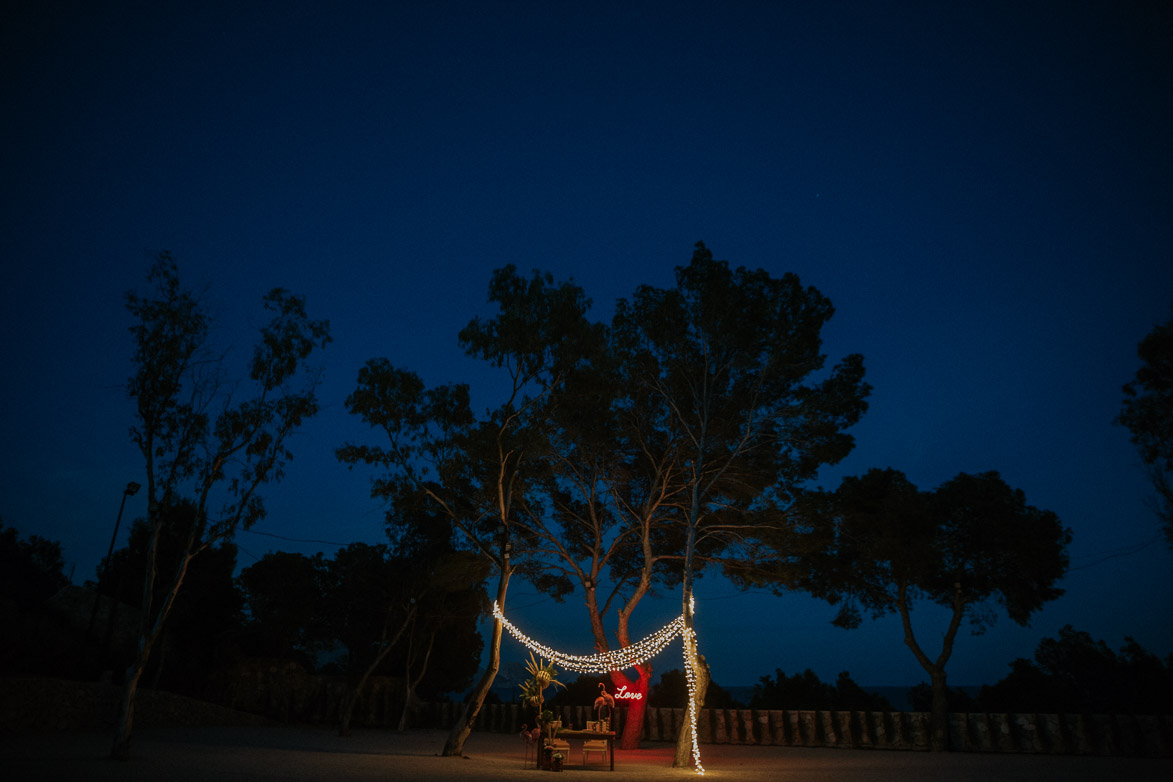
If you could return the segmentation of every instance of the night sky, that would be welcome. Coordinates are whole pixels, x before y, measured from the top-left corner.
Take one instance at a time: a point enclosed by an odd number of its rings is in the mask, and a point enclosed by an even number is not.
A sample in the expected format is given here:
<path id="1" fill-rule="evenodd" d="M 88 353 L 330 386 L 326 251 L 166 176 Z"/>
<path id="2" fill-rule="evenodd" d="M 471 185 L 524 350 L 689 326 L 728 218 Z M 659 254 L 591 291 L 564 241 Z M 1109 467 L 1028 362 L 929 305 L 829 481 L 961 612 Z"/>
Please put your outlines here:
<path id="1" fill-rule="evenodd" d="M 1004 616 L 984 637 L 961 634 L 949 669 L 950 684 L 993 683 L 1067 623 L 1118 649 L 1129 635 L 1158 655 L 1173 653 L 1173 554 L 1161 538 L 1145 473 L 1124 429 L 1112 423 L 1137 364 L 1136 343 L 1173 313 L 1173 15 L 1167 2 L 794 3 L 349 3 L 345 11 L 309 2 L 106 3 L 10 2 L 0 32 L 0 367 L 0 521 L 61 543 L 75 584 L 91 578 L 109 543 L 123 487 L 145 473 L 127 432 L 134 419 L 125 391 L 133 351 L 123 293 L 141 289 L 153 257 L 166 248 L 220 318 L 217 336 L 243 363 L 269 287 L 304 293 L 311 316 L 330 319 L 335 341 L 324 354 L 323 412 L 295 438 L 287 480 L 267 489 L 268 519 L 237 538 L 242 568 L 272 550 L 334 553 L 336 543 L 383 541 L 382 508 L 368 497 L 369 474 L 339 465 L 333 449 L 367 434 L 342 406 L 362 363 L 378 355 L 419 372 L 428 384 L 470 381 L 478 409 L 500 402 L 501 378 L 462 354 L 455 335 L 472 316 L 492 313 L 485 300 L 491 270 L 508 263 L 576 280 L 602 320 L 641 283 L 668 287 L 699 239 L 731 264 L 796 274 L 831 298 L 837 312 L 823 335 L 829 359 L 862 352 L 873 394 L 850 458 L 819 477 L 825 487 L 872 467 L 896 467 L 926 491 L 959 473 L 997 470 L 1035 506 L 1055 511 L 1074 534 L 1066 593 L 1021 629 Z M 891 618 L 845 632 L 829 625 L 835 609 L 802 596 L 743 595 L 716 577 L 698 584 L 698 639 L 719 684 L 750 685 L 761 675 L 812 668 L 826 681 L 845 669 L 861 684 L 912 684 L 926 679 Z M 508 615 L 527 632 L 570 653 L 592 651 L 585 611 L 574 598 L 561 607 L 516 581 Z M 677 594 L 639 608 L 636 632 L 651 632 L 680 613 Z M 934 651 L 945 624 L 935 611 L 916 611 L 921 640 Z M 128 499 L 119 544 L 146 505 L 142 494 Z M 655 662 L 659 671 L 681 666 L 677 645 Z M 506 639 L 506 660 L 524 654 Z"/>

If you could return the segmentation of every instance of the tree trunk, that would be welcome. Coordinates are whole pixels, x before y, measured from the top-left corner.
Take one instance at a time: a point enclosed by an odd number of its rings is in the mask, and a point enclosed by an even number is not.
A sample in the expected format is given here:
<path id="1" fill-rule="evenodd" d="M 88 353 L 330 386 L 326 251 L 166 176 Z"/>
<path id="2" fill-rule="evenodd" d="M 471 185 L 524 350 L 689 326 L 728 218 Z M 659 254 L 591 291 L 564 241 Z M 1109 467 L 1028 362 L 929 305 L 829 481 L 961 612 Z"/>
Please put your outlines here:
<path id="1" fill-rule="evenodd" d="M 431 652 L 434 647 L 434 643 L 438 630 L 433 628 L 430 635 L 427 648 L 417 676 L 411 677 L 411 654 L 409 641 L 409 652 L 406 658 L 404 678 L 405 682 L 405 699 L 398 725 L 398 732 L 406 731 L 411 704 L 415 696 L 416 688 L 425 675 L 427 670 Z M 414 640 L 414 627 L 412 637 Z"/>
<path id="2" fill-rule="evenodd" d="M 905 643 L 912 651 L 924 670 L 929 674 L 932 688 L 932 699 L 930 747 L 934 751 L 948 751 L 949 745 L 947 685 L 945 668 L 951 656 L 955 638 L 964 614 L 965 602 L 961 584 L 955 582 L 952 617 L 943 639 L 941 651 L 936 661 L 930 660 L 917 641 L 912 627 L 907 595 L 908 585 L 902 581 L 897 588 L 897 605 L 905 632 Z"/>
<path id="3" fill-rule="evenodd" d="M 930 676 L 932 689 L 931 736 L 931 750 L 940 752 L 947 751 L 949 747 L 948 718 L 948 708 L 946 674 L 943 668 L 931 672 Z"/>
<path id="4" fill-rule="evenodd" d="M 683 639 L 685 671 L 686 679 L 691 670 L 694 688 L 686 707 L 686 717 L 679 734 L 673 763 L 673 767 L 682 768 L 699 763 L 698 750 L 694 742 L 693 724 L 702 703 L 710 679 L 708 665 L 699 654 L 693 627 L 693 558 L 696 536 L 696 520 L 698 504 L 694 487 L 693 508 L 686 543 L 682 583 L 683 612 L 684 622 Z"/>
<path id="5" fill-rule="evenodd" d="M 134 663 L 128 672 L 123 691 L 119 718 L 110 757 L 120 760 L 128 760 L 133 730 L 133 722 L 138 685 L 145 669 L 155 642 L 161 635 L 163 626 L 185 577 L 192 557 L 188 555 L 182 559 L 174 581 L 162 604 L 154 623 L 150 625 L 150 614 L 151 596 L 155 579 L 155 554 L 157 550 L 158 530 L 156 529 L 148 546 L 148 558 L 144 584 L 142 616 L 139 635 L 139 649 Z"/>
<path id="6" fill-rule="evenodd" d="M 138 683 L 143 671 L 143 665 L 137 663 L 129 673 L 125 682 L 120 707 L 119 718 L 110 756 L 114 759 L 124 761 L 129 760 L 129 756 Z"/>
<path id="7" fill-rule="evenodd" d="M 385 628 L 383 636 L 382 647 L 373 662 L 366 669 L 353 689 L 348 692 L 343 705 L 339 730 L 339 736 L 350 736 L 350 724 L 355 706 L 362 689 L 373 673 L 392 648 L 396 645 L 409 624 L 413 621 L 416 608 L 413 606 L 395 635 L 390 641 L 386 641 L 387 629 Z"/>
<path id="8" fill-rule="evenodd" d="M 710 679 L 710 671 L 704 657 L 697 652 L 695 637 L 690 643 L 686 644 L 686 655 L 691 655 L 695 681 L 695 707 L 698 711 L 703 706 L 704 698 Z M 686 707 L 686 717 L 679 734 L 673 763 L 673 767 L 684 768 L 694 765 L 699 759 L 692 756 L 697 749 L 693 744 L 692 721 L 687 705 Z"/>
<path id="9" fill-rule="evenodd" d="M 491 640 L 489 646 L 489 659 L 485 671 L 465 705 L 460 717 L 449 734 L 442 752 L 442 756 L 462 756 L 463 746 L 475 723 L 476 718 L 491 687 L 500 666 L 500 650 L 503 631 L 503 624 L 499 618 L 495 618 Z M 507 589 L 512 570 L 506 558 L 500 571 L 497 598 L 498 607 L 504 612 Z"/>
<path id="10" fill-rule="evenodd" d="M 638 675 L 634 680 L 619 672 L 611 672 L 611 681 L 617 692 L 625 686 L 628 692 L 640 697 L 625 700 L 626 706 L 624 729 L 620 737 L 618 747 L 626 750 L 639 748 L 639 742 L 646 710 L 652 672 L 652 668 L 646 664 L 635 667 Z"/>

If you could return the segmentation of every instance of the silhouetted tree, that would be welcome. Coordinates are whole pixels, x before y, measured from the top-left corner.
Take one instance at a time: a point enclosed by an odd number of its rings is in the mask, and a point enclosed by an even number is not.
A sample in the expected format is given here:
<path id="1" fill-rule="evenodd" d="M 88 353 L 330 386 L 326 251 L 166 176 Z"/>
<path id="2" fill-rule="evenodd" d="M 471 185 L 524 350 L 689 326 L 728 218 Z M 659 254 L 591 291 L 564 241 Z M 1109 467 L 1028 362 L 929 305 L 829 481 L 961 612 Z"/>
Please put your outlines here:
<path id="1" fill-rule="evenodd" d="M 70 582 L 63 572 L 64 564 L 60 544 L 35 535 L 20 539 L 16 529 L 4 527 L 0 522 L 0 623 L 5 629 L 6 642 L 0 645 L 0 671 L 59 675 L 66 666 L 73 667 L 62 652 L 76 642 L 64 625 L 52 622 L 45 609 L 46 602 Z"/>
<path id="2" fill-rule="evenodd" d="M 248 616 L 241 641 L 244 652 L 251 656 L 284 658 L 297 660 L 309 671 L 315 667 L 317 657 L 334 639 L 327 640 L 322 630 L 324 619 L 324 557 L 320 553 L 312 557 L 297 553 L 276 552 L 267 554 L 254 564 L 242 570 L 237 581 L 244 595 Z"/>
<path id="3" fill-rule="evenodd" d="M 337 551 L 334 558 L 326 561 L 324 609 L 326 625 L 346 650 L 347 694 L 340 711 L 339 735 L 348 735 L 355 704 L 363 688 L 407 630 L 418 609 L 411 586 L 410 576 L 404 572 L 403 563 L 390 557 L 387 545 L 353 543 Z"/>
<path id="4" fill-rule="evenodd" d="M 569 592 L 580 589 L 597 652 L 631 645 L 630 621 L 642 599 L 660 588 L 680 583 L 681 574 L 677 562 L 681 541 L 672 524 L 680 487 L 673 479 L 672 460 L 663 446 L 664 434 L 629 409 L 639 391 L 628 387 L 610 346 L 601 339 L 585 364 L 569 374 L 564 389 L 548 407 L 548 423 L 542 456 L 547 469 L 539 485 L 542 502 L 526 504 L 519 523 L 533 539 L 532 548 L 543 568 L 531 580 L 559 603 Z M 624 749 L 638 749 L 653 669 L 649 661 L 608 674 L 612 693 L 623 689 L 640 697 L 623 701 L 628 712 L 617 744 Z M 613 615 L 614 640 L 606 631 Z M 594 702 L 597 689 L 586 702 Z"/>
<path id="5" fill-rule="evenodd" d="M 238 527 L 248 528 L 265 514 L 260 488 L 281 478 L 289 453 L 287 437 L 318 410 L 314 377 L 304 374 L 305 363 L 313 351 L 330 342 L 328 323 L 307 318 L 303 299 L 277 288 L 263 298 L 272 319 L 262 328 L 250 361 L 246 381 L 229 382 L 222 357 L 212 353 L 208 340 L 210 320 L 197 299 L 181 286 L 175 261 L 163 252 L 147 275 L 153 290 L 148 296 L 127 293 L 127 309 L 136 321 L 131 330 L 135 342 L 134 371 L 128 382 L 128 394 L 135 404 L 135 422 L 130 435 L 144 457 L 150 534 L 141 602 L 143 619 L 135 657 L 125 681 L 121 708 L 111 755 L 121 759 L 128 758 L 138 684 L 194 557 L 219 542 L 231 538 Z M 180 546 L 177 569 L 164 573 L 158 567 L 157 553 L 167 511 L 183 495 L 192 497 L 197 516 Z"/>
<path id="6" fill-rule="evenodd" d="M 932 712 L 937 695 L 931 683 L 921 682 L 909 689 L 907 696 L 910 707 L 914 712 Z M 965 713 L 975 710 L 975 699 L 968 693 L 960 688 L 952 687 L 947 687 L 945 691 L 946 710 L 948 713 L 959 712 Z"/>
<path id="7" fill-rule="evenodd" d="M 176 597 L 148 666 L 153 689 L 161 686 L 189 695 L 202 695 L 206 677 L 223 659 L 241 627 L 243 599 L 233 580 L 237 548 L 226 540 L 207 549 L 189 565 L 182 589 Z M 122 606 L 130 606 L 142 620 L 142 590 L 152 533 L 146 521 L 139 519 L 132 524 L 127 544 L 98 566 L 98 589 L 114 597 L 105 627 L 101 629 L 104 650 L 112 652 L 118 665 L 130 665 L 135 653 L 112 634 Z M 188 500 L 181 500 L 159 512 L 160 528 L 156 543 L 155 566 L 160 572 L 173 573 L 179 568 L 184 543 L 193 525 L 198 523 L 195 504 Z M 149 625 L 158 617 L 145 619 Z"/>
<path id="8" fill-rule="evenodd" d="M 684 672 L 674 668 L 661 674 L 660 681 L 654 685 L 650 693 L 650 699 L 657 708 L 687 708 L 688 700 L 688 688 Z M 744 704 L 738 701 L 720 685 L 710 679 L 705 698 L 705 706 L 718 709 L 744 708 Z"/>
<path id="9" fill-rule="evenodd" d="M 948 748 L 946 668 L 962 621 L 968 619 L 976 635 L 998 617 L 992 607 L 998 606 L 1016 623 L 1027 625 L 1031 614 L 1063 593 L 1055 585 L 1066 571 L 1070 533 L 1054 513 L 1027 505 L 1022 491 L 1010 488 L 995 471 L 976 475 L 960 474 L 928 494 L 923 494 L 899 471 L 873 469 L 863 476 L 845 478 L 836 492 L 810 505 L 806 536 L 819 544 L 805 562 L 806 574 L 792 583 L 842 608 L 833 623 L 849 629 L 859 625 L 861 608 L 878 617 L 894 611 L 901 617 L 905 643 L 930 677 L 933 694 L 932 748 Z M 948 609 L 951 617 L 938 654 L 933 658 L 915 634 L 911 613 L 917 600 L 926 600 Z"/>
<path id="10" fill-rule="evenodd" d="M 420 377 L 383 359 L 371 359 L 360 370 L 356 389 L 346 400 L 347 409 L 388 439 L 385 445 L 348 444 L 337 451 L 339 459 L 349 464 L 365 463 L 379 468 L 371 493 L 392 505 L 392 524 L 414 525 L 422 519 L 440 517 L 452 532 L 454 543 L 478 553 L 492 563 L 497 575 L 496 602 L 504 611 L 509 582 L 525 553 L 516 522 L 517 511 L 527 500 L 543 424 L 543 401 L 558 391 L 568 371 L 579 362 L 592 331 L 584 316 L 589 304 L 579 288 L 571 283 L 555 284 L 551 276 L 536 273 L 527 280 L 509 265 L 494 272 L 488 297 L 499 309 L 492 319 L 474 318 L 458 336 L 467 353 L 506 371 L 510 382 L 505 400 L 480 420 L 471 412 L 467 385 L 459 384 L 426 389 Z M 443 748 L 445 756 L 459 755 L 499 668 L 502 625 L 495 619 L 486 668 Z"/>
<path id="11" fill-rule="evenodd" d="M 834 685 L 824 682 L 809 668 L 801 673 L 787 676 L 778 668 L 774 678 L 767 676 L 760 677 L 759 683 L 754 685 L 754 690 L 749 706 L 756 709 L 854 710 L 869 711 L 892 711 L 892 705 L 883 696 L 863 690 L 846 671 L 840 673 Z"/>
<path id="12" fill-rule="evenodd" d="M 838 462 L 853 448 L 853 440 L 844 430 L 856 422 L 867 406 L 862 357 L 852 354 L 826 373 L 820 333 L 833 311 L 830 302 L 813 287 L 804 288 L 793 273 L 775 279 L 764 270 L 732 269 L 698 242 L 689 265 L 676 268 L 676 287 L 663 289 L 642 285 L 629 300 L 619 301 L 613 322 L 616 350 L 631 397 L 630 411 L 644 417 L 660 434 L 654 444 L 668 457 L 678 492 L 673 500 L 678 531 L 686 663 L 693 670 L 701 703 L 709 675 L 693 634 L 693 582 L 704 554 L 720 554 L 734 562 L 749 556 L 764 526 L 783 524 L 797 488 L 813 477 L 822 465 Z M 687 724 L 679 736 L 674 766 L 686 766 L 693 749 Z"/>
<path id="13" fill-rule="evenodd" d="M 409 712 L 415 706 L 417 689 L 427 681 L 428 691 L 435 693 L 464 689 L 478 670 L 483 641 L 477 629 L 477 621 L 491 611 L 483 584 L 488 575 L 489 562 L 470 552 L 435 551 L 425 562 L 413 562 L 415 574 L 412 591 L 418 609 L 410 621 L 397 661 L 404 680 L 404 701 L 398 727 L 401 732 L 408 727 Z"/>
<path id="14" fill-rule="evenodd" d="M 1142 714 L 1162 714 L 1167 712 L 1173 696 L 1173 654 L 1163 661 L 1129 638 L 1117 655 L 1102 641 L 1095 640 L 1087 633 L 1066 624 L 1055 638 L 1044 638 L 1036 648 L 1034 661 L 1019 658 L 1011 663 L 1011 674 L 995 684 L 983 687 L 977 699 L 977 708 L 985 711 Z"/>
<path id="15" fill-rule="evenodd" d="M 63 572 L 64 562 L 60 544 L 33 534 L 21 541 L 15 528 L 6 528 L 0 521 L 0 596 L 7 613 L 32 606 L 39 606 L 70 582 Z"/>
<path id="16" fill-rule="evenodd" d="M 1148 467 L 1151 480 L 1157 492 L 1157 513 L 1164 527 L 1168 545 L 1173 549 L 1173 317 L 1166 323 L 1159 325 L 1141 341 L 1137 350 L 1142 363 L 1133 380 L 1124 386 L 1125 400 L 1117 421 L 1128 428 L 1144 462 Z"/>

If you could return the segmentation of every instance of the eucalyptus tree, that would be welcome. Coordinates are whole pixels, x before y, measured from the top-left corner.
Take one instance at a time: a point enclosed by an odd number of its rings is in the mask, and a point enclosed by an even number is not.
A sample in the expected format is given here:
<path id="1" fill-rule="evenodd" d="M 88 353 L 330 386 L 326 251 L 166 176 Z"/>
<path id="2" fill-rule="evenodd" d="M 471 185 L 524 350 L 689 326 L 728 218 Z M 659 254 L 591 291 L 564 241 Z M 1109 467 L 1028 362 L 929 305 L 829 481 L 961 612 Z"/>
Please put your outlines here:
<path id="1" fill-rule="evenodd" d="M 1124 386 L 1124 401 L 1117 422 L 1127 427 L 1132 435 L 1132 439 L 1149 471 L 1150 478 L 1157 495 L 1156 511 L 1163 526 L 1168 545 L 1173 548 L 1173 318 L 1153 329 L 1138 345 L 1138 354 L 1142 364 L 1132 381 Z"/>
<path id="2" fill-rule="evenodd" d="M 381 358 L 369 360 L 359 371 L 357 387 L 347 400 L 347 409 L 385 437 L 381 444 L 347 444 L 336 452 L 344 463 L 370 465 L 376 469 L 371 494 L 390 503 L 389 525 L 411 524 L 414 517 L 438 515 L 449 525 L 456 543 L 490 561 L 497 575 L 496 602 L 504 611 L 509 583 L 525 551 L 516 516 L 531 490 L 548 400 L 557 394 L 568 372 L 579 364 L 598 331 L 585 319 L 589 303 L 574 283 L 555 283 L 550 274 L 519 275 L 512 265 L 494 271 L 488 297 L 498 310 L 493 318 L 474 318 L 458 337 L 467 354 L 488 362 L 509 378 L 504 400 L 480 417 L 472 413 L 467 384 L 450 384 L 427 388 L 417 374 Z M 459 755 L 498 670 L 503 624 L 495 619 L 486 668 L 443 748 L 443 755 Z"/>
<path id="3" fill-rule="evenodd" d="M 932 492 L 921 492 L 900 471 L 874 469 L 860 477 L 845 477 L 835 494 L 822 496 L 821 510 L 809 513 L 805 535 L 814 540 L 813 553 L 802 560 L 805 573 L 789 583 L 841 607 L 834 624 L 849 629 L 861 623 L 861 609 L 877 617 L 895 612 L 900 616 L 906 645 L 929 676 L 932 687 L 932 746 L 939 751 L 948 748 L 946 668 L 961 624 L 967 620 L 977 635 L 996 620 L 998 607 L 1019 625 L 1026 625 L 1032 613 L 1064 592 L 1055 586 L 1069 565 L 1066 548 L 1071 536 L 1054 513 L 1027 505 L 1023 491 L 1010 488 L 995 471 L 974 475 L 961 473 Z M 912 612 L 918 600 L 944 607 L 950 617 L 938 652 L 928 649 L 913 627 Z"/>
<path id="4" fill-rule="evenodd" d="M 839 461 L 853 448 L 853 438 L 843 430 L 855 423 L 867 407 L 862 356 L 852 353 L 827 370 L 820 332 L 834 311 L 829 300 L 813 287 L 803 287 L 794 273 L 775 278 L 762 269 L 732 268 L 698 242 L 689 265 L 676 268 L 674 288 L 639 287 L 630 299 L 620 301 L 613 322 L 613 342 L 628 397 L 620 402 L 620 412 L 637 419 L 653 453 L 647 464 L 664 464 L 676 486 L 673 499 L 682 588 L 685 656 L 701 699 L 709 677 L 693 631 L 693 581 L 704 558 L 739 560 L 750 555 L 765 526 L 784 524 L 798 488 L 813 477 L 821 466 Z M 685 766 L 694 748 L 687 724 L 679 739 L 674 765 Z"/>
<path id="5" fill-rule="evenodd" d="M 306 367 L 311 354 L 330 342 L 329 323 L 308 318 L 304 299 L 279 288 L 271 290 L 262 301 L 271 318 L 261 329 L 245 378 L 230 382 L 224 353 L 215 353 L 209 339 L 210 318 L 198 299 L 181 285 L 175 261 L 163 252 L 151 268 L 147 279 L 154 289 L 150 294 L 127 293 L 126 307 L 136 322 L 131 328 L 135 349 L 127 393 L 135 405 L 135 421 L 130 433 L 144 460 L 150 534 L 141 602 L 142 618 L 135 658 L 126 675 L 112 756 L 128 758 L 138 684 L 193 558 L 219 542 L 231 539 L 239 527 L 248 528 L 266 514 L 260 488 L 282 478 L 284 465 L 292 456 L 286 441 L 319 408 L 316 394 L 317 376 Z M 165 515 L 184 496 L 190 496 L 196 515 L 179 547 L 178 564 L 173 572 L 159 572 L 156 555 Z"/>

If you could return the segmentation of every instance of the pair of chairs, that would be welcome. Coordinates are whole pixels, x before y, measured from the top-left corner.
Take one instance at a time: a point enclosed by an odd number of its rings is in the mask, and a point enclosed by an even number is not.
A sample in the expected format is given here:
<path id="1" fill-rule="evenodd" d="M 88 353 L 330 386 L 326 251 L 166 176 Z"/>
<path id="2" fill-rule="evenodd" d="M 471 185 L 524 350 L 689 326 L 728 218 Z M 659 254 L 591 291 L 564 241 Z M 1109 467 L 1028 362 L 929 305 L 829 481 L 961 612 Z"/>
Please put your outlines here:
<path id="1" fill-rule="evenodd" d="M 524 742 L 523 768 L 528 768 L 531 757 L 536 767 L 538 746 L 541 734 L 540 729 L 526 730 L 523 725 L 523 730 L 520 735 Z M 583 765 L 587 764 L 590 753 L 600 753 L 602 763 L 607 762 L 608 742 L 603 740 L 591 740 L 583 742 Z M 553 752 L 560 752 L 565 755 L 569 753 L 569 742 L 563 739 L 556 738 L 550 742 Z"/>

